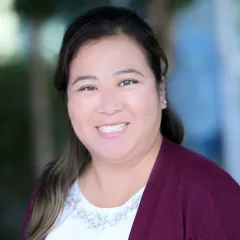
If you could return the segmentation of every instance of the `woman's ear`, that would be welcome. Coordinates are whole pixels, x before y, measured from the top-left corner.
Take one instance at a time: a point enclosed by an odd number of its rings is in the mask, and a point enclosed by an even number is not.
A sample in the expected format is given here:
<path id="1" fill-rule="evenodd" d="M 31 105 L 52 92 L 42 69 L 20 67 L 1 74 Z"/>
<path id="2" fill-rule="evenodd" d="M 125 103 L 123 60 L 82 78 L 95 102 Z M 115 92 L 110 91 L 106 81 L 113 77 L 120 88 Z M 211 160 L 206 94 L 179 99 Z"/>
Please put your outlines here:
<path id="1" fill-rule="evenodd" d="M 162 75 L 161 82 L 159 88 L 159 93 L 161 105 L 162 110 L 163 109 L 167 108 L 166 93 L 166 78 L 163 76 Z"/>

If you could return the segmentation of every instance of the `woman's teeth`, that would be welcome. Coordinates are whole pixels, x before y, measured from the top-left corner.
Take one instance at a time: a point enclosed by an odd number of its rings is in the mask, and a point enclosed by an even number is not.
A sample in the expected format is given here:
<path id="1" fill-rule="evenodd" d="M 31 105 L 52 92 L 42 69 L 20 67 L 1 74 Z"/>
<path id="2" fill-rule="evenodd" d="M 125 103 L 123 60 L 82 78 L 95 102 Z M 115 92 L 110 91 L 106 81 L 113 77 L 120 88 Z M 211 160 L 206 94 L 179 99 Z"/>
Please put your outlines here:
<path id="1" fill-rule="evenodd" d="M 121 123 L 123 124 L 119 124 L 110 126 L 103 126 L 97 127 L 99 131 L 107 133 L 115 132 L 119 132 L 123 130 L 128 124 L 126 123 Z"/>

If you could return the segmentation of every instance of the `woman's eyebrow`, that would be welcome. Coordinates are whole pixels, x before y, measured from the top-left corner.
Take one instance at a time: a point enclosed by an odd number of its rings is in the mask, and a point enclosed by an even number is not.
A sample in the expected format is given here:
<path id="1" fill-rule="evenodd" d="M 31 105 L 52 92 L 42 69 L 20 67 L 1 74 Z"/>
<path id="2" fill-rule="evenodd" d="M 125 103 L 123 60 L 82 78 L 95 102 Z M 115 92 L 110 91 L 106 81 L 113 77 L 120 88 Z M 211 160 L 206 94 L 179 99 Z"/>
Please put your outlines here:
<path id="1" fill-rule="evenodd" d="M 78 81 L 85 80 L 97 80 L 98 78 L 96 76 L 92 75 L 86 75 L 84 76 L 79 76 L 73 81 L 72 85 L 76 84 Z"/>
<path id="2" fill-rule="evenodd" d="M 118 71 L 113 74 L 114 76 L 124 74 L 130 73 L 134 73 L 140 75 L 144 77 L 144 75 L 139 71 L 132 68 L 128 68 L 130 69 L 125 69 Z"/>

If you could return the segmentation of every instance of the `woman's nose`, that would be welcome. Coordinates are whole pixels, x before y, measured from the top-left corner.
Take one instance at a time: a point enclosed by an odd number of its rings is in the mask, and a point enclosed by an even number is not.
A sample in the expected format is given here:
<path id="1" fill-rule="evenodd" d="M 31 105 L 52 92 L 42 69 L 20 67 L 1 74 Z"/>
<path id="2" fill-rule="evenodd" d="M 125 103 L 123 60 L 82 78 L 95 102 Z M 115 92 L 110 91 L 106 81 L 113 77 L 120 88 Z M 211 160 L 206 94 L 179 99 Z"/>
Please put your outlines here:
<path id="1" fill-rule="evenodd" d="M 121 97 L 120 97 L 118 92 L 111 89 L 107 89 L 103 91 L 102 92 L 99 100 L 100 102 L 98 112 L 102 114 L 111 115 L 112 115 L 122 110 L 123 109 L 123 105 Z"/>

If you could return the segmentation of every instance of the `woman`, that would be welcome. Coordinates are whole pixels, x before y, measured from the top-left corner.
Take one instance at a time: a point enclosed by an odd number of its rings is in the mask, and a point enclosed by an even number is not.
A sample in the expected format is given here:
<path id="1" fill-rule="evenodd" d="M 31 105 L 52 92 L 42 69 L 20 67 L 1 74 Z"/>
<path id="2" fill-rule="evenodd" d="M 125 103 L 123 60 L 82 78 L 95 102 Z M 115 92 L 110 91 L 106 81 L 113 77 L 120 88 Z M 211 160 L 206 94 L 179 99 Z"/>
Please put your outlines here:
<path id="1" fill-rule="evenodd" d="M 122 240 L 157 240 L 204 239 L 233 240 L 240 239 L 240 189 L 237 183 L 225 172 L 210 161 L 180 146 L 183 136 L 183 129 L 167 105 L 165 93 L 165 78 L 168 66 L 166 57 L 159 45 L 150 27 L 133 12 L 122 8 L 103 7 L 91 10 L 74 21 L 66 31 L 60 53 L 55 83 L 56 88 L 64 94 L 69 116 L 69 136 L 68 147 L 60 159 L 47 166 L 35 188 L 23 226 L 23 235 L 20 239 L 33 240 L 43 239 L 48 240 L 79 239 L 96 240 L 107 239 Z"/>

